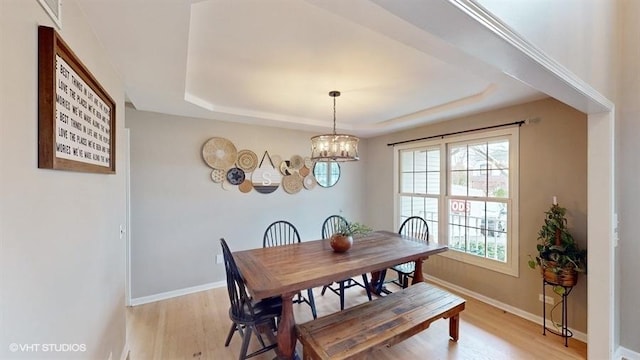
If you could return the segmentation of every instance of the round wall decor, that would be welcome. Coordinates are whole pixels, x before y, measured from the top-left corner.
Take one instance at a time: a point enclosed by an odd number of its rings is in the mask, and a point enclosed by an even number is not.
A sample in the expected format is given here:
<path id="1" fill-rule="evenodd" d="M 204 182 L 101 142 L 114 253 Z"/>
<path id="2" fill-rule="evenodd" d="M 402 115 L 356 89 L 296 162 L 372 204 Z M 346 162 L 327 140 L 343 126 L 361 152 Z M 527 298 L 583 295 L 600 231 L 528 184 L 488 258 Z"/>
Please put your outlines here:
<path id="1" fill-rule="evenodd" d="M 254 170 L 251 178 L 254 189 L 260 193 L 266 194 L 274 192 L 280 185 L 282 178 L 280 171 L 274 167 L 268 152 L 265 152 L 257 169 Z M 266 157 L 269 160 L 268 163 L 264 163 Z"/>
<path id="2" fill-rule="evenodd" d="M 297 174 L 293 174 L 291 175 L 283 176 L 282 183 L 283 188 L 287 193 L 292 194 L 298 193 L 303 187 L 302 178 Z"/>
<path id="3" fill-rule="evenodd" d="M 302 168 L 305 164 L 304 163 L 304 159 L 302 156 L 298 155 L 293 155 L 290 159 L 290 168 L 294 170 L 298 170 Z"/>
<path id="4" fill-rule="evenodd" d="M 229 169 L 226 175 L 226 177 L 229 183 L 233 185 L 240 185 L 245 179 L 245 174 L 243 170 L 239 168 L 234 167 L 234 168 Z"/>
<path id="5" fill-rule="evenodd" d="M 237 161 L 237 166 L 246 172 L 251 172 L 257 167 L 258 163 L 257 155 L 251 150 L 245 149 L 238 152 Z"/>
<path id="6" fill-rule="evenodd" d="M 226 171 L 219 169 L 213 169 L 211 173 L 211 178 L 214 183 L 222 183 L 226 178 Z"/>
<path id="7" fill-rule="evenodd" d="M 237 150 L 233 143 L 227 139 L 218 137 L 212 137 L 203 146 L 202 150 L 203 158 L 207 165 L 215 169 L 220 169 L 224 170 L 233 166 L 237 159 Z"/>
<path id="8" fill-rule="evenodd" d="M 313 174 L 308 174 L 310 175 L 305 176 L 303 180 L 303 186 L 308 190 L 312 190 L 317 184 L 317 182 Z"/>
<path id="9" fill-rule="evenodd" d="M 238 187 L 241 193 L 246 193 L 250 192 L 253 188 L 253 186 L 251 180 L 247 179 L 245 179 Z"/>

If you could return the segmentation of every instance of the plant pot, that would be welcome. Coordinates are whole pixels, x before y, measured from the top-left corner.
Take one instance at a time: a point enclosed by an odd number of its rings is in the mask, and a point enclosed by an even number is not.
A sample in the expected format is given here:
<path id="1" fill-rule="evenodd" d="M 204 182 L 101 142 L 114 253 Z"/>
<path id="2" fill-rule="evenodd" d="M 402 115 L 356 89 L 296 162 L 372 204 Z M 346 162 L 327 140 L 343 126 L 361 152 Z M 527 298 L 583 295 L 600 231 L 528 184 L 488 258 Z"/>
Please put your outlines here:
<path id="1" fill-rule="evenodd" d="M 556 285 L 571 287 L 576 285 L 578 277 L 577 275 L 577 271 L 572 267 L 559 268 L 556 262 L 551 261 L 547 261 L 541 268 L 541 272 L 544 279 L 549 283 Z"/>
<path id="2" fill-rule="evenodd" d="M 330 239 L 330 244 L 334 251 L 340 253 L 348 251 L 351 247 L 353 243 L 353 239 L 352 236 L 347 236 L 339 234 L 333 234 Z"/>

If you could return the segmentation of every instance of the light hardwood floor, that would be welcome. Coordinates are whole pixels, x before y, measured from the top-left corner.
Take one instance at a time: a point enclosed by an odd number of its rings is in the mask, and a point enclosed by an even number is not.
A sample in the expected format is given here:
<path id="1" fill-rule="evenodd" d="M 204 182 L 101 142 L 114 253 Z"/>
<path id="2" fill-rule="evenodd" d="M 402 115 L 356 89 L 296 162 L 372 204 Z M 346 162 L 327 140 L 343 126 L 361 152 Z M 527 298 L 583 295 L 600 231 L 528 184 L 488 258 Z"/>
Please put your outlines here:
<path id="1" fill-rule="evenodd" d="M 545 337 L 541 333 L 541 326 L 473 299 L 467 298 L 466 309 L 461 313 L 460 340 L 456 343 L 448 339 L 448 320 L 438 320 L 424 331 L 393 347 L 376 352 L 372 359 L 491 359 L 546 359 L 585 359 L 587 350 L 584 343 L 570 338 L 568 349 L 560 337 L 549 334 Z M 152 359 L 237 359 L 242 338 L 236 333 L 228 348 L 223 345 L 231 324 L 228 315 L 229 300 L 226 287 L 207 291 L 130 308 L 127 313 L 128 339 L 131 360 Z M 339 298 L 328 291 L 322 297 L 318 287 L 314 291 L 319 317 L 339 310 Z M 360 288 L 347 289 L 346 307 L 367 301 L 365 291 Z M 293 304 L 297 322 L 304 322 L 312 319 L 310 308 L 305 304 Z M 252 359 L 274 359 L 275 353 L 271 351 Z M 253 337 L 250 348 L 258 342 Z M 393 285 L 389 285 L 390 290 L 398 290 Z M 298 354 L 303 354 L 298 347 Z"/>

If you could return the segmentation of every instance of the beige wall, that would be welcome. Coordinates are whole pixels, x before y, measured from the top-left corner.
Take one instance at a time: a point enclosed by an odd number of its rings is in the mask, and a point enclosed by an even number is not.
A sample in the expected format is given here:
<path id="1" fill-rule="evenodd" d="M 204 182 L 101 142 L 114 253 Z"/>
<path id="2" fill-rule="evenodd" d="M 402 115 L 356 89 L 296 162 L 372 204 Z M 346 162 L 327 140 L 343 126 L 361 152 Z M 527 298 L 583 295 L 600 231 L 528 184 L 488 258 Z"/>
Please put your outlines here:
<path id="1" fill-rule="evenodd" d="M 430 258 L 426 263 L 425 272 L 439 278 L 536 315 L 542 315 L 541 303 L 537 300 L 541 289 L 541 279 L 538 271 L 530 270 L 527 265 L 528 255 L 535 254 L 538 228 L 543 224 L 544 213 L 550 205 L 554 195 L 558 197 L 560 204 L 568 209 L 568 219 L 572 234 L 584 248 L 587 243 L 587 142 L 587 116 L 550 98 L 534 102 L 440 123 L 372 139 L 367 144 L 367 189 L 369 202 L 367 219 L 373 226 L 393 229 L 393 148 L 386 145 L 387 143 L 533 118 L 530 124 L 520 127 L 520 197 L 519 204 L 520 274 L 518 278 L 498 273 L 440 256 Z M 586 276 L 580 276 L 579 281 L 569 300 L 569 326 L 586 333 Z"/>
<path id="2" fill-rule="evenodd" d="M 363 162 L 342 163 L 342 177 L 333 188 L 317 187 L 310 191 L 304 189 L 295 195 L 287 194 L 281 187 L 271 194 L 262 194 L 255 191 L 245 194 L 238 191 L 226 191 L 210 179 L 211 170 L 202 159 L 201 146 L 211 137 L 223 137 L 232 141 L 238 149 L 251 149 L 261 158 L 265 150 L 286 159 L 295 154 L 309 157 L 311 133 L 270 127 L 254 126 L 202 119 L 189 118 L 139 111 L 128 107 L 126 111 L 127 125 L 131 132 L 131 173 L 132 253 L 133 299 L 224 280 L 224 268 L 222 264 L 215 264 L 215 254 L 221 253 L 219 238 L 224 236 L 232 250 L 261 247 L 264 229 L 275 220 L 288 220 L 298 228 L 303 241 L 320 239 L 322 222 L 327 216 L 340 213 L 351 221 L 362 221 L 364 211 Z M 367 159 L 366 151 L 360 155 Z"/>
<path id="3" fill-rule="evenodd" d="M 618 0 L 540 0 L 530 1 L 478 0 L 479 3 L 503 21 L 526 39 L 612 101 L 617 99 L 617 65 L 619 49 Z"/>
<path id="4" fill-rule="evenodd" d="M 640 312 L 637 307 L 640 302 L 640 288 L 638 284 L 640 245 L 638 238 L 640 231 L 640 191 L 638 191 L 638 180 L 640 176 L 640 164 L 637 159 L 637 155 L 640 151 L 640 101 L 638 101 L 640 92 L 640 38 L 640 24 L 636 16 L 640 13 L 640 2 L 633 0 L 624 0 L 621 15 L 624 26 L 621 68 L 622 74 L 620 85 L 620 101 L 618 105 L 618 143 L 617 179 L 619 200 L 619 221 L 620 243 L 618 251 L 619 284 L 620 344 L 628 349 L 640 354 Z"/>
<path id="5" fill-rule="evenodd" d="M 62 37 L 116 102 L 117 175 L 107 175 L 37 169 L 37 162 L 37 72 L 37 28 L 38 24 L 55 26 L 37 1 L 1 0 L 0 5 L 0 150 L 0 358 L 96 359 L 119 358 L 125 342 L 124 271 L 124 240 L 119 239 L 119 225 L 125 223 L 125 194 L 123 164 L 124 93 L 122 81 L 113 68 L 75 1 L 64 1 Z M 21 344 L 86 344 L 85 352 L 10 352 L 10 343 Z"/>

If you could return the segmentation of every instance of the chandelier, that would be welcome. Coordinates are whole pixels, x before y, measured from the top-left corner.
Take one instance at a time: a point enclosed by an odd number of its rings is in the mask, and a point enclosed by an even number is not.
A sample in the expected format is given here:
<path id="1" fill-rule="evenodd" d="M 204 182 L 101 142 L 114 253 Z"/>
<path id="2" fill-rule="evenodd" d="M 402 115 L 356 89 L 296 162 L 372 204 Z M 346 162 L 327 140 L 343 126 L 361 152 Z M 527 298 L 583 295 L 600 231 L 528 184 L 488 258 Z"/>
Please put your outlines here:
<path id="1" fill-rule="evenodd" d="M 359 160 L 358 147 L 359 138 L 353 135 L 341 134 L 336 134 L 336 97 L 340 96 L 340 91 L 330 91 L 329 96 L 333 97 L 333 133 L 314 136 L 311 139 L 311 159 L 314 161 L 350 161 Z"/>

